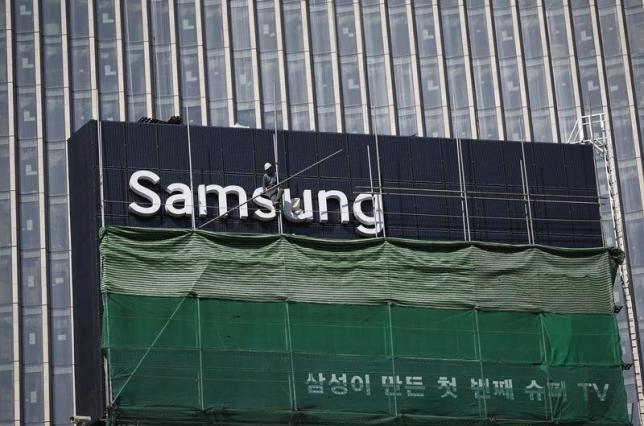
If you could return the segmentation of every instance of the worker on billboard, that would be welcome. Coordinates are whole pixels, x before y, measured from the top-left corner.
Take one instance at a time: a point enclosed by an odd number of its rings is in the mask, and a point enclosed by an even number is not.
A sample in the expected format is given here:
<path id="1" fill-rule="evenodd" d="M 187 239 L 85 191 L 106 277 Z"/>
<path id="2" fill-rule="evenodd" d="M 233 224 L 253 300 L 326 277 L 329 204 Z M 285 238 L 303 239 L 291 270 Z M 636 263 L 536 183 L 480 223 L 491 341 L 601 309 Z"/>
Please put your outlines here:
<path id="1" fill-rule="evenodd" d="M 280 199 L 282 194 L 282 188 L 278 186 L 278 182 L 275 167 L 270 163 L 268 162 L 264 164 L 264 174 L 262 183 L 262 187 L 268 197 L 270 198 L 274 205 L 278 205 Z"/>

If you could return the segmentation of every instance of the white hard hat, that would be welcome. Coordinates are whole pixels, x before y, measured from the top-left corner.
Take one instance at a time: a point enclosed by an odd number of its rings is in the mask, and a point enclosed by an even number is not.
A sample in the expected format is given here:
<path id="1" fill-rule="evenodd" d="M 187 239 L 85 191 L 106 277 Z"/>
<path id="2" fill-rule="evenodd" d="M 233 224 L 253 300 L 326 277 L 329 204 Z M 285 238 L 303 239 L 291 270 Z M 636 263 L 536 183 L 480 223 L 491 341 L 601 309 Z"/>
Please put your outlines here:
<path id="1" fill-rule="evenodd" d="M 270 169 L 272 167 L 271 163 L 268 162 L 264 164 L 264 169 L 265 171 Z"/>

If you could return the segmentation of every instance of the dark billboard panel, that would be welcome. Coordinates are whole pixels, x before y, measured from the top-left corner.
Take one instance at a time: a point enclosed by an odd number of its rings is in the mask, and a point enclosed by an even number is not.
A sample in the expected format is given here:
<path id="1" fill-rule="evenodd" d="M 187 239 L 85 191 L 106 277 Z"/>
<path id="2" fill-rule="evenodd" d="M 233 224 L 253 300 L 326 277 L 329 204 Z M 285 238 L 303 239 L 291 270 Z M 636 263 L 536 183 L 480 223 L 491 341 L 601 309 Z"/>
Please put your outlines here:
<path id="1" fill-rule="evenodd" d="M 530 243 L 578 248 L 602 246 L 592 148 L 585 146 L 407 137 L 355 135 L 235 128 L 223 128 L 91 121 L 74 134 L 68 146 L 74 302 L 75 328 L 75 348 L 78 412 L 101 416 L 106 402 L 95 395 L 104 393 L 101 352 L 99 347 L 101 307 L 99 279 L 98 229 L 108 226 L 191 229 L 194 216 L 195 228 L 209 231 L 270 234 L 282 233 L 336 239 L 394 237 L 436 241 L 463 240 L 524 244 Z M 263 194 L 264 165 L 277 163 L 282 182 L 283 197 L 277 205 Z"/>

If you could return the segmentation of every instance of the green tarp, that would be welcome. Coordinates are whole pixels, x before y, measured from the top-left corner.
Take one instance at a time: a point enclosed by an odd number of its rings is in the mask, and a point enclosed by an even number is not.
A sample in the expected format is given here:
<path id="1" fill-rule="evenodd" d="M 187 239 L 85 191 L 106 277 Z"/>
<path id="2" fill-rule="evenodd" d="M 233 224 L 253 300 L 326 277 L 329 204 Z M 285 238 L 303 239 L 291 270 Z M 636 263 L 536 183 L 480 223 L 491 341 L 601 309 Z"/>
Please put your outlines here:
<path id="1" fill-rule="evenodd" d="M 610 289 L 619 253 L 605 249 L 579 250 L 483 244 L 417 242 L 401 240 L 334 242 L 297 237 L 232 236 L 200 232 L 108 228 L 102 233 L 103 349 L 108 361 L 112 403 L 109 419 L 113 424 L 278 424 L 282 425 L 437 424 L 628 424 L 621 366 L 622 356 Z M 558 300 L 558 296 L 575 302 L 571 308 Z"/>
<path id="2" fill-rule="evenodd" d="M 175 297 L 193 294 L 197 296 L 250 301 L 279 301 L 360 304 L 377 304 L 391 302 L 402 305 L 460 309 L 469 308 L 570 313 L 613 313 L 612 285 L 617 264 L 622 258 L 622 253 L 612 249 L 569 249 L 538 246 L 517 246 L 487 243 L 435 242 L 394 239 L 373 239 L 333 241 L 291 236 L 223 234 L 199 231 L 122 228 L 103 229 L 101 241 L 102 291 L 112 293 Z"/>
<path id="3" fill-rule="evenodd" d="M 269 303 L 190 298 L 170 298 L 110 294 L 106 296 L 104 342 L 110 362 L 113 392 L 122 415 L 141 415 L 153 407 L 163 407 L 174 416 L 222 416 L 237 409 L 237 419 L 248 420 L 243 410 L 262 409 L 286 425 L 304 411 L 309 421 L 373 423 L 409 417 L 432 424 L 428 416 L 480 420 L 492 417 L 525 421 L 598 422 L 605 424 L 625 424 L 626 416 L 618 331 L 613 317 L 608 315 L 462 311 L 404 307 L 392 305 L 366 306 L 273 302 Z"/>

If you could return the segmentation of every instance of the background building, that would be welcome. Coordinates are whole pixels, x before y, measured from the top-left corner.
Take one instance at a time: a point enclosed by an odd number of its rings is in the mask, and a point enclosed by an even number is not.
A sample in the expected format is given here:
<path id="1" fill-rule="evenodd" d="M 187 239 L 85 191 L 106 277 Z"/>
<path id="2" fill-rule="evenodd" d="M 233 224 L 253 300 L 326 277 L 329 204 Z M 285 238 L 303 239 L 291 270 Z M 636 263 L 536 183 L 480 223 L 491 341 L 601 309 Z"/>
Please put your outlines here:
<path id="1" fill-rule="evenodd" d="M 0 0 L 0 123 L 0 424 L 64 424 L 73 400 L 68 217 L 65 140 L 90 118 L 133 121 L 144 115 L 165 118 L 175 114 L 189 117 L 190 123 L 229 126 L 235 123 L 255 127 L 341 132 L 565 142 L 578 116 L 595 112 L 606 113 L 616 154 L 631 269 L 639 313 L 644 311 L 644 166 L 641 155 L 644 141 L 644 2 L 640 0 L 338 0 L 334 1 L 240 0 Z"/>

